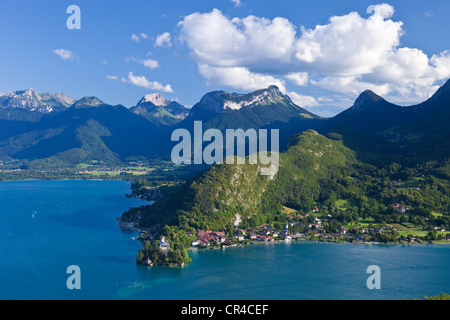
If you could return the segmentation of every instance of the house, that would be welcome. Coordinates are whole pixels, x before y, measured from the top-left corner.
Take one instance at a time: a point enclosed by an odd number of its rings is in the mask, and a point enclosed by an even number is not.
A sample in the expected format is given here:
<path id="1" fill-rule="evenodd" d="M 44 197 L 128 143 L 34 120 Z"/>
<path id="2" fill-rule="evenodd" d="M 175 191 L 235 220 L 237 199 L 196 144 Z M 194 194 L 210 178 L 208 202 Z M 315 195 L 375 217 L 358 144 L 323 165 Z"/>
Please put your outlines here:
<path id="1" fill-rule="evenodd" d="M 164 236 L 161 236 L 158 246 L 164 251 L 167 251 L 168 248 L 170 248 L 170 244 L 167 242 L 166 241 Z"/>
<path id="2" fill-rule="evenodd" d="M 243 235 L 234 235 L 233 238 L 239 241 L 244 241 L 244 239 L 245 239 Z"/>
<path id="3" fill-rule="evenodd" d="M 397 203 L 394 203 L 393 205 L 398 212 L 398 213 L 403 214 L 406 212 L 406 207 L 401 204 Z"/>
<path id="4" fill-rule="evenodd" d="M 145 262 L 146 265 L 151 266 L 153 265 L 152 260 L 149 258 L 147 258 Z"/>
<path id="5" fill-rule="evenodd" d="M 281 236 L 286 238 L 289 237 L 290 237 L 289 224 L 289 222 L 286 222 L 286 225 L 284 229 L 282 230 L 281 235 Z"/>
<path id="6" fill-rule="evenodd" d="M 254 240 L 258 237 L 257 236 L 255 233 L 250 233 L 249 235 L 249 239 Z"/>
<path id="7" fill-rule="evenodd" d="M 345 235 L 347 233 L 348 229 L 345 227 L 341 227 L 338 229 L 338 233 Z"/>
<path id="8" fill-rule="evenodd" d="M 201 242 L 197 240 L 195 242 L 194 240 L 191 244 L 192 247 L 198 247 L 196 246 L 200 245 Z"/>
<path id="9" fill-rule="evenodd" d="M 258 237 L 257 235 L 257 239 L 258 241 L 267 242 L 271 242 L 275 240 L 269 236 L 259 235 Z"/>

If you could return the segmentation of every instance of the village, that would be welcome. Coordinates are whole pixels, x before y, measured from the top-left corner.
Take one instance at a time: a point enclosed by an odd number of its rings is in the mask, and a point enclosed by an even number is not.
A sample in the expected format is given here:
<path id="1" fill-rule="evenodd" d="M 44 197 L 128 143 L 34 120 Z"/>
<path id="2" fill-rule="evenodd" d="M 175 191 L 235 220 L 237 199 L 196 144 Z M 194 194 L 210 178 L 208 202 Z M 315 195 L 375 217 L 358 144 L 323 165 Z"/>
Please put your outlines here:
<path id="1" fill-rule="evenodd" d="M 410 243 L 426 243 L 430 240 L 426 234 L 416 235 L 406 235 L 401 232 L 396 225 L 388 224 L 381 225 L 377 224 L 367 226 L 356 223 L 338 227 L 333 233 L 324 225 L 328 225 L 333 221 L 333 217 L 329 214 L 325 216 L 320 216 L 320 209 L 316 207 L 309 213 L 295 215 L 295 214 L 288 215 L 288 220 L 282 224 L 280 222 L 272 225 L 266 224 L 256 227 L 241 229 L 237 228 L 231 233 L 224 229 L 216 231 L 212 230 L 198 230 L 195 235 L 195 239 L 191 244 L 191 248 L 220 248 L 237 246 L 245 244 L 285 242 L 306 240 L 334 242 L 357 243 L 376 243 L 380 242 L 387 243 L 403 242 Z M 159 239 L 156 237 L 161 225 L 155 225 L 150 228 L 141 230 L 132 222 L 120 221 L 120 227 L 123 229 L 134 230 L 139 230 L 141 233 L 140 239 L 154 241 Z M 401 204 L 395 203 L 392 206 L 397 210 L 398 214 L 404 214 L 412 208 Z M 167 240 L 160 238 L 158 243 L 163 245 L 164 249 L 170 248 L 170 244 Z M 442 236 L 440 240 L 445 241 L 450 241 L 450 233 Z M 434 228 L 439 232 L 443 233 L 447 230 Z M 194 237 L 193 232 L 187 231 L 188 236 Z"/>

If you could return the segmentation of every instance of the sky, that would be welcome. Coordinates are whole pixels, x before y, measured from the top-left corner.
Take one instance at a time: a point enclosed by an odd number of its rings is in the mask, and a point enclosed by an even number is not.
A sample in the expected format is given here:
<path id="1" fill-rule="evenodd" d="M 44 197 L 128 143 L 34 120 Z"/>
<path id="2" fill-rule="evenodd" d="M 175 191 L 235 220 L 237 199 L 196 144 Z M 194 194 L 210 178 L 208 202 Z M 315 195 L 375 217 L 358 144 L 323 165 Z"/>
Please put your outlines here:
<path id="1" fill-rule="evenodd" d="M 0 5 L 0 93 L 32 88 L 41 93 L 63 92 L 77 100 L 85 96 L 95 96 L 109 104 L 132 107 L 146 94 L 161 92 L 166 98 L 191 107 L 210 91 L 223 90 L 230 92 L 245 93 L 276 85 L 297 104 L 321 116 L 332 116 L 350 107 L 361 92 L 369 88 L 393 103 L 408 106 L 427 100 L 450 76 L 450 25 L 446 22 L 450 14 L 450 2 L 443 0 L 416 1 L 412 0 L 380 1 L 352 0 L 344 1 L 326 0 L 313 1 L 285 0 L 272 1 L 254 0 L 194 0 L 188 1 L 158 0 L 71 0 L 36 1 L 26 0 L 1 0 Z M 75 4 L 80 10 L 80 29 L 68 29 L 73 12 L 66 9 Z"/>

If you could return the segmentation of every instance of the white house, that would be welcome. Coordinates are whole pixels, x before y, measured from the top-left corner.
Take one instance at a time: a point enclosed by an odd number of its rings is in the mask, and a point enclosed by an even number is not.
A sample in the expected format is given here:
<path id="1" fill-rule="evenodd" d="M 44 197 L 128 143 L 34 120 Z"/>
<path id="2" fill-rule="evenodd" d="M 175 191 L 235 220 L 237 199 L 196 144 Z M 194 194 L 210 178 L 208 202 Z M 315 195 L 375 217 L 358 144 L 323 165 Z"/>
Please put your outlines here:
<path id="1" fill-rule="evenodd" d="M 163 235 L 160 239 L 159 246 L 163 251 L 166 251 L 169 247 L 170 249 L 170 245 L 167 241 L 166 243 L 165 239 Z"/>

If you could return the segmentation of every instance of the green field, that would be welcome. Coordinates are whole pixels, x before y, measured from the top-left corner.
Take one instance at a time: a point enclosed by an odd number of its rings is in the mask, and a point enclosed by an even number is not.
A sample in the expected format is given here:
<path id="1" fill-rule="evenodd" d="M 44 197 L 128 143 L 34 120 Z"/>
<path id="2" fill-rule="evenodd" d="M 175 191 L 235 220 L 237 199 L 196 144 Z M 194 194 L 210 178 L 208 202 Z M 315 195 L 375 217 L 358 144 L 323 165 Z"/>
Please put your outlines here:
<path id="1" fill-rule="evenodd" d="M 391 226 L 397 228 L 398 233 L 402 236 L 406 236 L 409 235 L 417 237 L 423 237 L 427 235 L 429 231 L 424 230 L 421 228 L 415 227 L 413 224 L 409 223 L 392 223 Z"/>
<path id="2" fill-rule="evenodd" d="M 348 204 L 348 200 L 340 199 L 335 202 L 335 206 L 339 209 L 343 211 L 346 211 L 346 205 Z"/>
<path id="3" fill-rule="evenodd" d="M 283 207 L 283 213 L 285 213 L 289 215 L 292 214 L 297 214 L 298 212 L 298 211 L 288 207 L 284 206 Z"/>
<path id="4" fill-rule="evenodd" d="M 417 178 L 419 177 L 415 178 L 414 178 L 401 182 L 397 185 L 397 189 L 401 192 L 405 192 L 405 193 L 420 186 L 420 181 L 425 180 L 422 178 Z"/>

